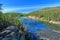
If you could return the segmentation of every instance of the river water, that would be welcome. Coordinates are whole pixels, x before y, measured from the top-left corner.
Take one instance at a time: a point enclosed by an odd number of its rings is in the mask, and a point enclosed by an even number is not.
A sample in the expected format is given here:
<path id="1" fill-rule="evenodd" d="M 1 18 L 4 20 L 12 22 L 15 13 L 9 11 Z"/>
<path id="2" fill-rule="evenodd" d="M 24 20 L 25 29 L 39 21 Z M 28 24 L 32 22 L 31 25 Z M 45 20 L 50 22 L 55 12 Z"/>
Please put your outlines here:
<path id="1" fill-rule="evenodd" d="M 44 24 L 36 20 L 28 19 L 22 18 L 22 22 L 24 27 L 29 31 L 27 32 L 36 33 L 38 31 L 47 30 L 51 30 L 51 28 L 50 28 Z"/>
<path id="2" fill-rule="evenodd" d="M 42 31 L 52 30 L 50 29 L 52 28 L 50 28 L 44 24 L 36 20 L 28 19 L 24 18 L 20 19 L 22 20 L 23 26 L 27 29 L 28 33 L 29 33 L 34 37 L 30 39 L 33 40 L 39 40 L 40 37 L 37 36 L 37 32 L 38 33 Z"/>

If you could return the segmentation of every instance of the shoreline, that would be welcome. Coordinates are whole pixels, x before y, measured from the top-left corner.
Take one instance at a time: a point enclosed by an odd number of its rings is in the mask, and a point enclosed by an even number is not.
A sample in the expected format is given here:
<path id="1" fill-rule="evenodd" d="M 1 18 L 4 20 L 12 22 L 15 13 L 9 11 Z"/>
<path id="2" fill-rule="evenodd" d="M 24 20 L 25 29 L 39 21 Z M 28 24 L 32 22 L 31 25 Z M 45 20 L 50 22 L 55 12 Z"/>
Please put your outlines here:
<path id="1" fill-rule="evenodd" d="M 56 27 L 60 25 L 60 21 L 53 21 L 51 20 L 51 21 L 48 21 L 48 20 L 42 20 L 42 19 L 39 19 L 37 21 L 39 21 L 47 25 L 48 26 L 52 27 L 55 30 L 54 27 Z M 28 17 L 22 17 L 27 19 L 37 20 L 32 18 L 28 18 Z M 54 26 L 54 27 L 51 26 Z M 57 25 L 55 26 L 55 25 Z M 56 30 L 56 31 L 58 31 Z"/>

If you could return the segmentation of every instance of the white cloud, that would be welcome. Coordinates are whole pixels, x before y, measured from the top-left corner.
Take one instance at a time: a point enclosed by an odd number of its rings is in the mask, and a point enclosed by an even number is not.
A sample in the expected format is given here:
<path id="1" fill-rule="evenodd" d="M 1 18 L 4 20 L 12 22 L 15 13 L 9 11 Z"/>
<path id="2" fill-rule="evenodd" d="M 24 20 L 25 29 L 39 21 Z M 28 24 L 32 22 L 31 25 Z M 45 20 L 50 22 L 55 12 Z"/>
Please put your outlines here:
<path id="1" fill-rule="evenodd" d="M 47 7 L 53 7 L 54 5 L 52 6 L 48 5 L 44 6 L 36 5 L 36 6 L 24 7 L 18 7 L 8 8 L 4 8 L 3 12 L 10 12 L 20 10 L 26 10 L 35 9 L 39 9 Z M 57 5 L 55 5 L 55 6 L 56 6 Z"/>
<path id="2" fill-rule="evenodd" d="M 30 7 L 21 7 L 9 8 L 4 8 L 3 12 L 7 12 L 19 10 L 24 10 L 28 9 L 26 10 L 38 8 L 41 6 L 32 6 Z"/>

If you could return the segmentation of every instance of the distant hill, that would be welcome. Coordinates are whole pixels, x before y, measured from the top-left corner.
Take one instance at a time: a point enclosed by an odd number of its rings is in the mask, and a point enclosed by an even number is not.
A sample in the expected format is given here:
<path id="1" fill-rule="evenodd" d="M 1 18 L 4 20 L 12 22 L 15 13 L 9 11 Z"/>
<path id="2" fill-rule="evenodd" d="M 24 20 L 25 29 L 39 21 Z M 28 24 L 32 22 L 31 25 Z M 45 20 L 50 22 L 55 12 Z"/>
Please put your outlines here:
<path id="1" fill-rule="evenodd" d="M 4 15 L 8 15 L 17 16 L 23 16 L 23 14 L 22 13 L 14 12 L 7 12 L 9 13 L 4 13 Z"/>
<path id="2" fill-rule="evenodd" d="M 28 14 L 26 15 L 29 16 L 35 16 L 41 18 L 48 20 L 51 20 L 60 21 L 60 6 L 56 6 L 58 7 L 53 7 L 45 8 L 35 11 L 31 12 Z"/>

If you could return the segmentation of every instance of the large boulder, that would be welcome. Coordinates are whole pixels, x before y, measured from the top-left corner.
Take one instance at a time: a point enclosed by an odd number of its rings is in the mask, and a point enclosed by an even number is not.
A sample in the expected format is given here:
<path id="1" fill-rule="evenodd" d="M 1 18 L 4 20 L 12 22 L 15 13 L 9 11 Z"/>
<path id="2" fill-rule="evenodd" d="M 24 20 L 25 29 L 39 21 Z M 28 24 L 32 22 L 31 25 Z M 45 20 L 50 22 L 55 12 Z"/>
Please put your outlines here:
<path id="1" fill-rule="evenodd" d="M 19 38 L 17 38 L 19 34 L 18 32 L 18 28 L 17 28 L 14 26 L 8 26 L 5 30 L 0 33 L 0 39 L 5 40 L 17 40 Z"/>

